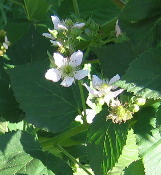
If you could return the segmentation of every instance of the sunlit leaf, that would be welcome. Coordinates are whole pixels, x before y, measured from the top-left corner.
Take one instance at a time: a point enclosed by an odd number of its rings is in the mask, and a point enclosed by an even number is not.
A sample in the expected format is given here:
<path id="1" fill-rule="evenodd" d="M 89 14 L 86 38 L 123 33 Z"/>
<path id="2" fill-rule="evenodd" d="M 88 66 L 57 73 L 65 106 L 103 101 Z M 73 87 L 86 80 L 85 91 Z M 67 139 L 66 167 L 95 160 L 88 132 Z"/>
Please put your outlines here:
<path id="1" fill-rule="evenodd" d="M 9 133 L 0 136 L 1 141 L 0 144 L 0 173 L 4 175 L 15 174 L 40 175 L 48 174 L 51 175 L 65 175 L 67 174 L 72 175 L 72 171 L 70 167 L 61 160 L 54 156 L 50 154 L 41 151 L 40 145 L 39 144 L 30 134 L 23 132 L 11 132 L 13 133 Z"/>
<path id="2" fill-rule="evenodd" d="M 91 167 L 95 173 L 96 174 L 102 175 L 107 174 L 108 170 L 109 170 L 114 167 L 115 164 L 118 160 L 124 146 L 126 142 L 127 130 L 127 124 L 113 124 L 111 120 L 107 120 L 106 118 L 108 114 L 108 111 L 104 110 L 95 117 L 95 119 L 90 128 L 88 136 L 88 150 L 89 160 Z"/>

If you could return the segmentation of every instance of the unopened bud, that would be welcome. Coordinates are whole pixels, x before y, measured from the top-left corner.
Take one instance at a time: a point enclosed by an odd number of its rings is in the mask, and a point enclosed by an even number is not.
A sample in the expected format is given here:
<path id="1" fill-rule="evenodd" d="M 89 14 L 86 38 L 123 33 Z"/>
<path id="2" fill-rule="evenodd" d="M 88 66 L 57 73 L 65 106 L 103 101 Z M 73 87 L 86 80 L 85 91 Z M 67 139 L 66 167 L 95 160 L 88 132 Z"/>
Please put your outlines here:
<path id="1" fill-rule="evenodd" d="M 146 99 L 144 98 L 137 98 L 135 101 L 135 102 L 137 105 L 142 106 L 146 103 Z"/>

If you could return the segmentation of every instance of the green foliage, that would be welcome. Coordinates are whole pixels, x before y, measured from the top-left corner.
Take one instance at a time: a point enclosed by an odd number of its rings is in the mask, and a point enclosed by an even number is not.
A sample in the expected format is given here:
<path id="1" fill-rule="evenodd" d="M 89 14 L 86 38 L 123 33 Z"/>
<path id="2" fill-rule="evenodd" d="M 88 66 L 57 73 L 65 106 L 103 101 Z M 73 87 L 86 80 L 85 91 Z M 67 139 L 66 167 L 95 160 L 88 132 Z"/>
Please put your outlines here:
<path id="1" fill-rule="evenodd" d="M 47 50 L 51 50 L 50 43 L 37 31 L 34 26 L 31 26 L 27 33 L 11 47 L 8 53 L 9 57 L 12 61 L 11 62 L 12 64 L 17 65 L 25 64 L 35 62 L 33 61 L 47 60 L 47 53 L 46 55 Z"/>
<path id="2" fill-rule="evenodd" d="M 99 59 L 100 59 L 101 67 L 105 76 L 106 76 L 109 78 L 115 76 L 116 74 L 123 75 L 127 69 L 129 65 L 134 59 L 135 58 L 134 55 L 132 47 L 131 47 L 129 42 L 123 42 L 125 43 L 121 43 L 113 45 L 109 45 L 105 47 L 100 47 L 93 49 Z M 126 55 L 125 53 L 126 51 Z"/>
<path id="3" fill-rule="evenodd" d="M 48 10 L 51 8 L 51 0 L 33 0 L 35 1 L 31 0 L 24 0 L 24 6 L 26 13 L 26 17 L 27 15 L 28 20 L 32 20 L 30 21 L 34 20 L 38 21 L 43 20 L 46 18 Z"/>
<path id="4" fill-rule="evenodd" d="M 123 9 L 122 12 L 119 17 L 119 22 L 122 32 L 125 32 L 130 39 L 131 44 L 135 54 L 142 52 L 149 49 L 149 48 L 154 47 L 160 45 L 161 39 L 161 23 L 160 19 L 161 9 L 161 2 L 157 0 L 141 0 L 143 1 L 137 0 L 130 0 Z"/>
<path id="5" fill-rule="evenodd" d="M 110 0 L 107 0 L 106 2 L 103 0 L 98 0 L 100 1 L 95 0 L 91 0 L 85 1 L 87 0 L 80 0 L 82 1 L 78 1 L 79 10 L 80 12 L 80 16 L 84 18 L 85 19 L 91 18 L 96 22 L 100 24 L 103 24 L 107 22 L 107 21 L 111 21 L 114 18 L 120 13 L 120 9 L 115 6 Z M 58 15 L 59 14 L 62 18 L 66 18 L 70 15 L 74 13 L 74 10 L 73 5 L 71 0 L 65 0 L 60 7 Z M 67 7 L 69 8 L 66 8 Z"/>
<path id="6" fill-rule="evenodd" d="M 24 66 L 20 66 L 14 69 L 9 71 L 10 76 L 15 96 L 20 104 L 20 106 L 26 114 L 26 120 L 31 123 L 38 127 L 54 132 L 60 131 L 69 126 L 78 113 L 78 109 L 80 109 L 81 100 L 78 86 L 76 85 L 69 88 L 61 87 L 58 82 L 54 84 L 45 79 L 44 75 L 47 70 L 49 66 L 49 62 L 37 62 Z"/>
<path id="7" fill-rule="evenodd" d="M 120 124 L 122 125 L 112 123 L 112 121 L 111 120 L 107 120 L 108 111 L 104 110 L 95 117 L 95 119 L 90 128 L 88 136 L 88 152 L 90 164 L 92 168 L 96 175 L 97 174 L 102 175 L 107 174 L 108 170 L 109 170 L 114 167 L 115 164 L 121 154 L 123 147 L 124 146 L 126 142 L 127 133 L 128 127 L 127 129 L 127 124 Z"/>
<path id="8" fill-rule="evenodd" d="M 123 149 L 122 152 L 122 153 L 119 158 L 117 163 L 116 163 L 114 168 L 109 173 L 109 175 L 114 175 L 118 174 L 118 175 L 122 173 L 122 171 L 126 168 L 124 167 L 128 167 L 130 164 L 138 159 L 138 146 L 136 144 L 136 136 L 133 131 L 132 129 L 128 131 L 127 140 L 126 139 L 126 144 Z"/>
<path id="9" fill-rule="evenodd" d="M 143 160 L 143 162 L 145 169 L 146 174 L 159 174 L 160 164 L 160 144 L 161 138 L 159 130 L 156 127 L 156 119 L 155 117 L 156 113 L 156 109 L 152 107 L 148 107 L 140 111 L 140 112 L 138 115 L 138 121 L 134 129 L 137 135 L 137 140 L 139 148 L 139 153 Z"/>
<path id="10" fill-rule="evenodd" d="M 122 76 L 122 80 L 118 83 L 119 86 L 125 89 L 130 92 L 132 92 L 136 95 L 146 98 L 160 99 L 161 97 L 161 93 L 160 89 L 161 83 L 160 79 L 161 75 L 161 69 L 160 71 L 161 61 L 161 56 L 160 58 L 161 53 L 161 49 L 159 48 L 154 48 L 140 55 L 137 59 L 133 61 L 126 72 L 124 76 Z"/>
<path id="11" fill-rule="evenodd" d="M 124 175 L 137 175 L 135 174 L 141 175 L 145 175 L 144 171 L 144 167 L 142 161 L 140 160 L 142 159 L 138 160 L 132 163 L 132 165 L 131 163 L 129 167 L 125 169 Z"/>
<path id="12" fill-rule="evenodd" d="M 0 146 L 0 169 L 1 173 L 5 175 L 12 174 L 26 174 L 30 175 L 35 174 L 42 174 L 40 175 L 47 174 L 53 175 L 56 174 L 65 175 L 67 174 L 72 175 L 72 171 L 69 166 L 66 165 L 63 161 L 52 155 L 47 153 L 42 152 L 39 144 L 34 138 L 34 137 L 29 134 L 25 132 L 13 132 L 0 136 L 1 141 Z M 64 171 L 61 170 L 63 169 Z"/>
<path id="13" fill-rule="evenodd" d="M 124 1 L 116 0 L 80 0 L 12 0 L 8 1 L 0 0 L 0 28 L 7 37 L 3 36 L 0 47 L 0 96 L 0 174 L 7 175 L 17 174 L 36 175 L 78 175 L 77 169 L 82 168 L 79 174 L 112 175 L 160 175 L 161 161 L 161 1 L 155 0 L 129 0 Z M 83 62 L 80 66 L 73 68 L 73 74 L 84 67 L 91 71 L 89 77 L 80 81 L 78 86 L 76 81 L 69 87 L 60 86 L 61 80 L 56 83 L 46 79 L 45 75 L 51 64 L 57 65 L 52 56 L 54 52 L 61 53 L 65 56 L 70 55 L 78 50 L 84 53 Z M 128 109 L 132 108 L 131 119 L 123 123 L 112 123 L 118 119 L 117 115 L 111 115 L 112 120 L 107 118 L 115 107 L 123 106 Z M 105 80 L 119 74 L 121 79 L 113 84 L 102 83 L 98 80 L 94 89 L 86 88 L 80 83 L 85 83 L 90 87 L 92 74 L 97 75 Z M 123 94 L 113 99 L 113 103 L 103 105 L 102 98 L 109 97 L 115 93 L 115 85 L 124 89 Z M 53 24 L 50 15 L 57 15 L 60 19 L 59 25 Z M 42 33 L 59 33 L 55 39 L 49 35 L 45 38 Z M 100 112 L 95 117 L 92 123 L 88 123 L 98 108 Z M 87 110 L 86 99 L 88 105 L 93 107 L 94 111 L 88 114 Z M 68 58 L 66 63 L 71 66 L 74 62 Z M 87 96 L 87 90 L 94 93 L 93 99 L 91 94 Z M 57 70 L 61 72 L 64 67 L 58 66 Z M 145 98 L 143 104 L 136 100 Z M 118 19 L 117 31 L 120 27 L 121 32 L 116 31 L 116 23 Z M 79 122 L 75 120 L 76 116 L 80 115 Z M 55 29 L 55 31 L 48 31 L 48 29 Z M 138 107 L 136 112 L 133 107 Z M 67 28 L 66 23 L 71 24 Z M 62 29 L 64 25 L 67 29 Z M 53 45 L 50 41 L 52 38 Z M 78 2 L 78 10 L 76 6 Z"/>

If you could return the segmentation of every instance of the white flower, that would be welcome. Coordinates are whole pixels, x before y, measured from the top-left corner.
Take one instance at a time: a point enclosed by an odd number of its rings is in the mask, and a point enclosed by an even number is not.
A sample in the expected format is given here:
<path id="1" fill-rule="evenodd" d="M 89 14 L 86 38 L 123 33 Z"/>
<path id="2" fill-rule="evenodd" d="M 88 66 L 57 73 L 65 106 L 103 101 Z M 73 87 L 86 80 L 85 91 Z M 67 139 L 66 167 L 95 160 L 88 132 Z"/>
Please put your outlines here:
<path id="1" fill-rule="evenodd" d="M 76 23 L 71 27 L 76 28 L 81 28 L 86 24 L 84 23 Z"/>
<path id="2" fill-rule="evenodd" d="M 121 36 L 121 30 L 119 24 L 118 26 L 118 21 L 117 19 L 115 27 L 116 36 L 117 38 L 120 34 Z"/>
<path id="3" fill-rule="evenodd" d="M 49 41 L 55 46 L 59 46 L 59 47 L 63 46 L 59 41 L 55 41 L 51 40 Z"/>
<path id="4" fill-rule="evenodd" d="M 49 33 L 43 33 L 42 35 L 46 37 L 47 38 L 54 40 L 56 39 Z"/>
<path id="5" fill-rule="evenodd" d="M 48 70 L 45 75 L 45 78 L 49 80 L 52 80 L 54 82 L 58 82 L 62 77 L 63 81 L 61 83 L 62 86 L 67 87 L 71 86 L 75 79 L 79 80 L 84 78 L 84 77 L 88 75 L 88 70 L 79 70 L 78 67 L 81 63 L 82 62 L 83 54 L 82 52 L 78 50 L 78 51 L 73 53 L 70 58 L 64 58 L 61 54 L 57 53 L 54 53 L 53 57 L 54 57 L 55 64 L 57 67 L 58 68 L 53 68 Z"/>
<path id="6" fill-rule="evenodd" d="M 3 42 L 3 46 L 7 51 L 9 44 L 10 46 L 10 41 L 9 43 L 7 36 L 5 36 L 5 42 Z"/>
<path id="7" fill-rule="evenodd" d="M 65 29 L 63 30 L 68 30 L 64 22 L 60 22 L 60 20 L 57 16 L 53 15 L 55 16 L 51 16 L 53 24 L 54 24 L 54 30 L 60 30 Z"/>
<path id="8" fill-rule="evenodd" d="M 92 109 L 86 109 L 86 117 L 87 123 L 91 124 L 92 123 L 94 118 L 96 114 L 96 112 Z M 75 121 L 77 121 L 83 124 L 82 116 L 81 115 L 77 115 L 79 116 L 76 116 Z M 84 115 L 84 112 L 81 113 Z"/>
<path id="9" fill-rule="evenodd" d="M 114 91 L 117 87 L 113 85 L 112 84 L 120 79 L 120 77 L 117 73 L 117 75 L 110 79 L 110 81 L 106 80 L 103 80 L 98 77 L 95 75 L 92 76 L 92 83 L 93 89 L 88 86 L 85 83 L 84 85 L 91 94 L 96 97 L 100 97 L 103 98 L 104 102 L 106 102 L 109 106 L 110 101 L 114 99 L 116 97 L 121 93 L 123 92 L 123 89 L 121 89 Z"/>
<path id="10" fill-rule="evenodd" d="M 68 30 L 68 28 L 65 22 L 63 20 L 62 23 L 58 17 L 54 15 L 55 16 L 51 16 L 53 24 L 54 24 L 54 30 L 63 30 L 61 29 L 65 30 Z M 86 24 L 84 23 L 77 23 L 77 22 L 71 27 L 74 28 L 81 28 Z"/>

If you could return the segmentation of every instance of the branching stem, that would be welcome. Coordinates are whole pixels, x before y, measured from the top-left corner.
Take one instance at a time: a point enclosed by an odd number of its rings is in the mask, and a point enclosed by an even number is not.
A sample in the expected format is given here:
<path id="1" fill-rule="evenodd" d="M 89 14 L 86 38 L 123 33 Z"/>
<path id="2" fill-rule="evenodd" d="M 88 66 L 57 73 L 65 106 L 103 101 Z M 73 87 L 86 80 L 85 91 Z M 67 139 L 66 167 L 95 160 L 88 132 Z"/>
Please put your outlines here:
<path id="1" fill-rule="evenodd" d="M 83 169 L 88 175 L 93 175 L 79 162 L 70 154 L 58 144 L 57 145 L 57 146 L 62 153 L 63 153 L 75 163 L 79 165 L 79 167 Z"/>

